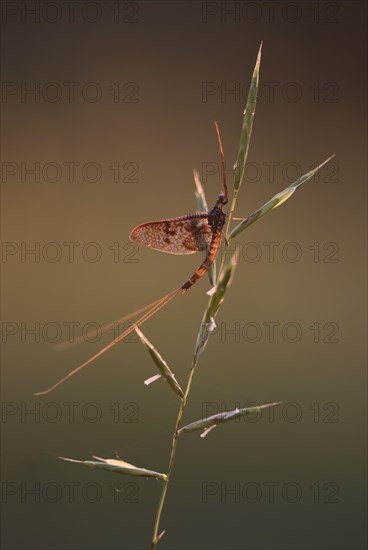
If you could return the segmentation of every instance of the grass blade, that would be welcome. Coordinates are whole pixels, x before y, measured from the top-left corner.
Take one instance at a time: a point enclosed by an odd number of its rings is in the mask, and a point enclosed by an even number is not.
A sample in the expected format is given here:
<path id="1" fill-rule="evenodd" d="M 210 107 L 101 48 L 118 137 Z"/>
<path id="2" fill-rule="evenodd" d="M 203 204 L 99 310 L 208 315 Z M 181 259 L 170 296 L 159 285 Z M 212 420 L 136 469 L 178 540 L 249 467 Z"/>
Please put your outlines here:
<path id="1" fill-rule="evenodd" d="M 256 107 L 257 97 L 259 82 L 259 76 L 262 48 L 262 42 L 261 42 L 258 53 L 257 58 L 252 77 L 247 99 L 246 106 L 244 113 L 237 160 L 235 166 L 235 171 L 234 190 L 230 210 L 227 221 L 225 232 L 225 236 L 228 236 L 232 216 L 234 211 L 239 190 L 243 180 L 248 153 Z"/>
<path id="2" fill-rule="evenodd" d="M 225 292 L 231 283 L 236 265 L 236 253 L 231 258 L 229 263 L 223 270 L 219 277 L 215 290 L 212 294 L 205 311 L 197 338 L 194 354 L 194 360 L 196 361 L 199 356 L 203 351 L 208 341 L 209 336 L 215 327 L 214 319 L 224 299 Z"/>
<path id="3" fill-rule="evenodd" d="M 195 194 L 197 201 L 198 206 L 198 210 L 201 211 L 208 212 L 208 206 L 203 186 L 198 173 L 194 168 L 193 172 L 196 189 Z M 216 264 L 217 263 L 213 262 L 208 270 L 208 274 L 211 286 L 215 286 L 216 282 Z"/>
<path id="4" fill-rule="evenodd" d="M 197 200 L 198 208 L 199 212 L 200 211 L 208 212 L 208 206 L 205 195 L 204 189 L 200 179 L 199 173 L 194 168 L 193 173 L 194 179 L 196 187 L 195 195 Z"/>
<path id="5" fill-rule="evenodd" d="M 216 426 L 219 424 L 228 422 L 258 411 L 261 409 L 263 409 L 279 405 L 282 403 L 280 402 L 273 402 L 275 403 L 270 403 L 259 406 L 255 406 L 243 408 L 216 414 L 206 418 L 191 423 L 181 428 L 178 433 L 181 434 L 201 430 L 208 431 L 212 427 Z"/>
<path id="6" fill-rule="evenodd" d="M 138 327 L 134 327 L 143 345 L 145 346 L 154 362 L 158 368 L 162 376 L 173 390 L 180 398 L 184 398 L 184 393 L 180 386 L 176 380 L 174 375 L 170 369 L 165 361 L 157 350 L 149 340 L 145 336 Z"/>
<path id="7" fill-rule="evenodd" d="M 245 168 L 249 147 L 256 107 L 257 96 L 259 81 L 259 72 L 261 59 L 262 43 L 261 43 L 258 54 L 252 77 L 247 99 L 246 108 L 244 112 L 243 122 L 236 166 L 234 185 L 234 195 L 237 195 L 241 185 L 244 176 Z"/>
<path id="8" fill-rule="evenodd" d="M 63 457 L 58 457 L 64 460 L 70 462 L 78 463 L 88 467 L 100 469 L 122 474 L 133 476 L 146 477 L 153 477 L 157 479 L 164 480 L 166 479 L 166 475 L 162 473 L 157 472 L 143 468 L 140 468 L 121 460 L 113 459 L 106 459 L 98 457 L 93 457 L 97 461 L 81 461 Z"/>
<path id="9" fill-rule="evenodd" d="M 231 232 L 229 236 L 229 239 L 233 238 L 249 227 L 270 211 L 280 206 L 290 198 L 298 187 L 314 176 L 315 173 L 336 155 L 333 155 L 315 168 L 305 174 L 272 198 L 260 208 L 251 214 L 238 224 Z"/>

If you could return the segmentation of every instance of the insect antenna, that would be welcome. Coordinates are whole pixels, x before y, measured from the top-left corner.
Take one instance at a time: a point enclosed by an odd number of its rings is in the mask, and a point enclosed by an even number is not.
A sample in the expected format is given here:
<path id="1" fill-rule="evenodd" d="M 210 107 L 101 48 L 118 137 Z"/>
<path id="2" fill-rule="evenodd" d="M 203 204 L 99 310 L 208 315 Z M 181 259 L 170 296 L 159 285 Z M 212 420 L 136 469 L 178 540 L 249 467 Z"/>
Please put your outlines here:
<path id="1" fill-rule="evenodd" d="M 221 137 L 220 132 L 217 121 L 214 122 L 217 134 L 219 145 L 221 158 L 222 172 L 223 186 L 223 190 L 226 200 L 227 203 L 228 201 L 228 192 L 226 175 L 225 166 L 225 159 L 224 154 Z"/>

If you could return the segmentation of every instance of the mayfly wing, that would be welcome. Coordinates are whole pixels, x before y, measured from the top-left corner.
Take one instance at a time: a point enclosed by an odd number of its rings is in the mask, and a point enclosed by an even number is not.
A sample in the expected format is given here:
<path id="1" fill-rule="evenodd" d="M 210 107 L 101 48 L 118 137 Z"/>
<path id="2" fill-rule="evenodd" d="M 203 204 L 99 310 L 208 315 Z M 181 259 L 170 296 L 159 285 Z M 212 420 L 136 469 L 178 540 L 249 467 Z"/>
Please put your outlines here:
<path id="1" fill-rule="evenodd" d="M 149 222 L 140 225 L 134 228 L 130 234 L 130 239 L 137 244 L 168 253 L 182 255 L 194 254 L 194 252 L 207 250 L 211 242 L 212 236 L 212 231 L 208 221 L 208 212 L 197 212 L 197 213 L 179 217 Z"/>

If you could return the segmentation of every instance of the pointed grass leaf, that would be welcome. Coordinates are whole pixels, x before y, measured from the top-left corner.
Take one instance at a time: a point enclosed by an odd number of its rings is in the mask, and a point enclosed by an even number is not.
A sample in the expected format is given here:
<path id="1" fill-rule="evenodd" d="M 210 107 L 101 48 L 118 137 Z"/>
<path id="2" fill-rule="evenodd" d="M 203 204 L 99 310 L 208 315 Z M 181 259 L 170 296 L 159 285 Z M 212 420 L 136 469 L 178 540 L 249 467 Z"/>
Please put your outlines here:
<path id="1" fill-rule="evenodd" d="M 256 63 L 254 68 L 246 104 L 246 107 L 243 114 L 243 120 L 237 159 L 234 165 L 235 174 L 233 195 L 224 233 L 226 238 L 228 239 L 229 231 L 233 214 L 235 210 L 238 193 L 243 180 L 248 153 L 256 107 L 257 97 L 259 82 L 259 73 L 261 60 L 262 42 L 261 42 L 258 53 Z"/>
<path id="2" fill-rule="evenodd" d="M 166 532 L 166 530 L 163 530 L 157 537 L 155 541 L 156 543 L 160 541 L 165 534 Z"/>
<path id="3" fill-rule="evenodd" d="M 262 42 L 258 52 L 257 58 L 252 77 L 247 99 L 246 107 L 244 111 L 244 115 L 237 160 L 235 166 L 234 197 L 237 195 L 243 179 L 248 152 L 256 106 L 259 81 L 259 72 L 261 60 Z"/>
<path id="4" fill-rule="evenodd" d="M 272 210 L 280 206 L 292 196 L 296 189 L 312 177 L 322 167 L 334 157 L 333 155 L 319 165 L 302 176 L 297 180 L 273 197 L 260 208 L 242 220 L 231 232 L 229 236 L 229 239 L 233 238 L 252 225 L 259 220 L 259 219 Z"/>
<path id="5" fill-rule="evenodd" d="M 203 186 L 198 172 L 194 168 L 193 173 L 196 188 L 195 195 L 197 200 L 198 210 L 201 211 L 208 212 L 208 207 L 206 198 Z M 208 274 L 211 286 L 214 286 L 216 283 L 216 264 L 217 263 L 213 262 L 208 270 Z"/>
<path id="6" fill-rule="evenodd" d="M 195 361 L 203 351 L 208 341 L 210 335 L 216 327 L 214 319 L 224 299 L 225 294 L 228 287 L 231 283 L 236 265 L 236 260 L 237 254 L 234 254 L 231 258 L 229 263 L 224 268 L 220 274 L 216 285 L 213 292 L 211 292 L 211 296 L 204 314 L 196 342 L 194 354 Z"/>
<path id="7" fill-rule="evenodd" d="M 211 318 L 215 317 L 224 299 L 227 288 L 229 287 L 232 281 L 236 265 L 237 265 L 237 252 L 231 257 L 229 262 L 224 268 L 220 274 L 219 278 L 214 291 L 211 296 L 207 307 L 204 316 L 204 320 L 207 324 L 211 322 Z"/>
<path id="8" fill-rule="evenodd" d="M 200 177 L 198 171 L 194 169 L 193 172 L 194 179 L 196 187 L 195 195 L 197 200 L 198 208 L 199 212 L 200 211 L 208 212 L 208 207 L 207 203 L 203 186 L 201 182 Z"/>
<path id="9" fill-rule="evenodd" d="M 202 437 L 208 434 L 211 429 L 219 424 L 229 422 L 259 411 L 263 409 L 273 407 L 281 404 L 281 402 L 275 402 L 257 406 L 253 406 L 234 410 L 216 414 L 206 418 L 191 423 L 181 428 L 178 432 L 180 434 L 191 432 L 193 431 L 204 430 Z"/>
<path id="10" fill-rule="evenodd" d="M 208 271 L 208 274 L 211 286 L 214 287 L 216 284 L 216 279 L 217 275 L 216 270 L 216 259 L 211 265 Z"/>
<path id="11" fill-rule="evenodd" d="M 140 468 L 133 465 L 124 461 L 115 459 L 106 459 L 94 456 L 95 461 L 81 461 L 63 457 L 58 457 L 61 459 L 70 462 L 81 464 L 88 467 L 100 469 L 122 474 L 133 476 L 144 477 L 153 477 L 162 480 L 166 480 L 166 474 L 161 473 L 143 468 Z"/>
<path id="12" fill-rule="evenodd" d="M 170 369 L 167 364 L 157 350 L 149 340 L 145 336 L 136 325 L 135 329 L 143 345 L 145 346 L 154 362 L 158 368 L 162 376 L 173 390 L 180 398 L 184 398 L 184 393 L 180 386 L 176 380 L 174 375 Z"/>
<path id="13" fill-rule="evenodd" d="M 157 374 L 145 380 L 144 383 L 147 386 L 158 380 L 162 378 L 162 376 L 161 374 Z"/>

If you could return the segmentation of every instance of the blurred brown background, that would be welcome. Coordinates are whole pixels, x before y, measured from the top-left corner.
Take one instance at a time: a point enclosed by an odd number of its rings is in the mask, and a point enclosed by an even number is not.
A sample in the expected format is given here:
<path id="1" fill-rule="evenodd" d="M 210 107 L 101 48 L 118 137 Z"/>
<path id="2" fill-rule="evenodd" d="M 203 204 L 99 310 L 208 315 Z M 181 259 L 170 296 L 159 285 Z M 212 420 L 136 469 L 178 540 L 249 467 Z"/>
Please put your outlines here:
<path id="1" fill-rule="evenodd" d="M 241 405 L 281 400 L 283 405 L 269 415 L 219 427 L 203 441 L 196 432 L 181 439 L 161 525 L 166 532 L 161 549 L 365 549 L 365 289 L 364 237 L 366 126 L 366 6 L 364 2 L 107 2 L 2 2 L 2 119 L 3 277 L 2 310 L 3 547 L 7 549 L 148 549 L 159 492 L 158 482 L 115 476 L 58 461 L 58 455 L 88 460 L 92 455 L 112 457 L 115 449 L 129 463 L 165 471 L 178 400 L 162 382 L 146 388 L 142 382 L 157 371 L 135 337 L 118 346 L 48 396 L 35 398 L 32 394 L 52 384 L 111 339 L 112 335 L 57 353 L 52 342 L 67 340 L 72 325 L 76 336 L 154 300 L 185 281 L 200 263 L 200 256 L 180 257 L 139 249 L 127 241 L 130 230 L 140 222 L 196 211 L 192 167 L 201 172 L 210 206 L 221 188 L 214 120 L 220 123 L 229 173 L 236 158 L 246 94 L 260 41 L 264 40 L 260 91 L 246 176 L 237 205 L 238 217 L 249 213 L 310 168 L 335 152 L 336 158 L 287 202 L 239 237 L 240 259 L 235 279 L 217 319 L 218 328 L 202 357 L 184 421 Z M 206 277 L 186 295 L 178 298 L 142 328 L 184 385 L 209 287 Z"/>

